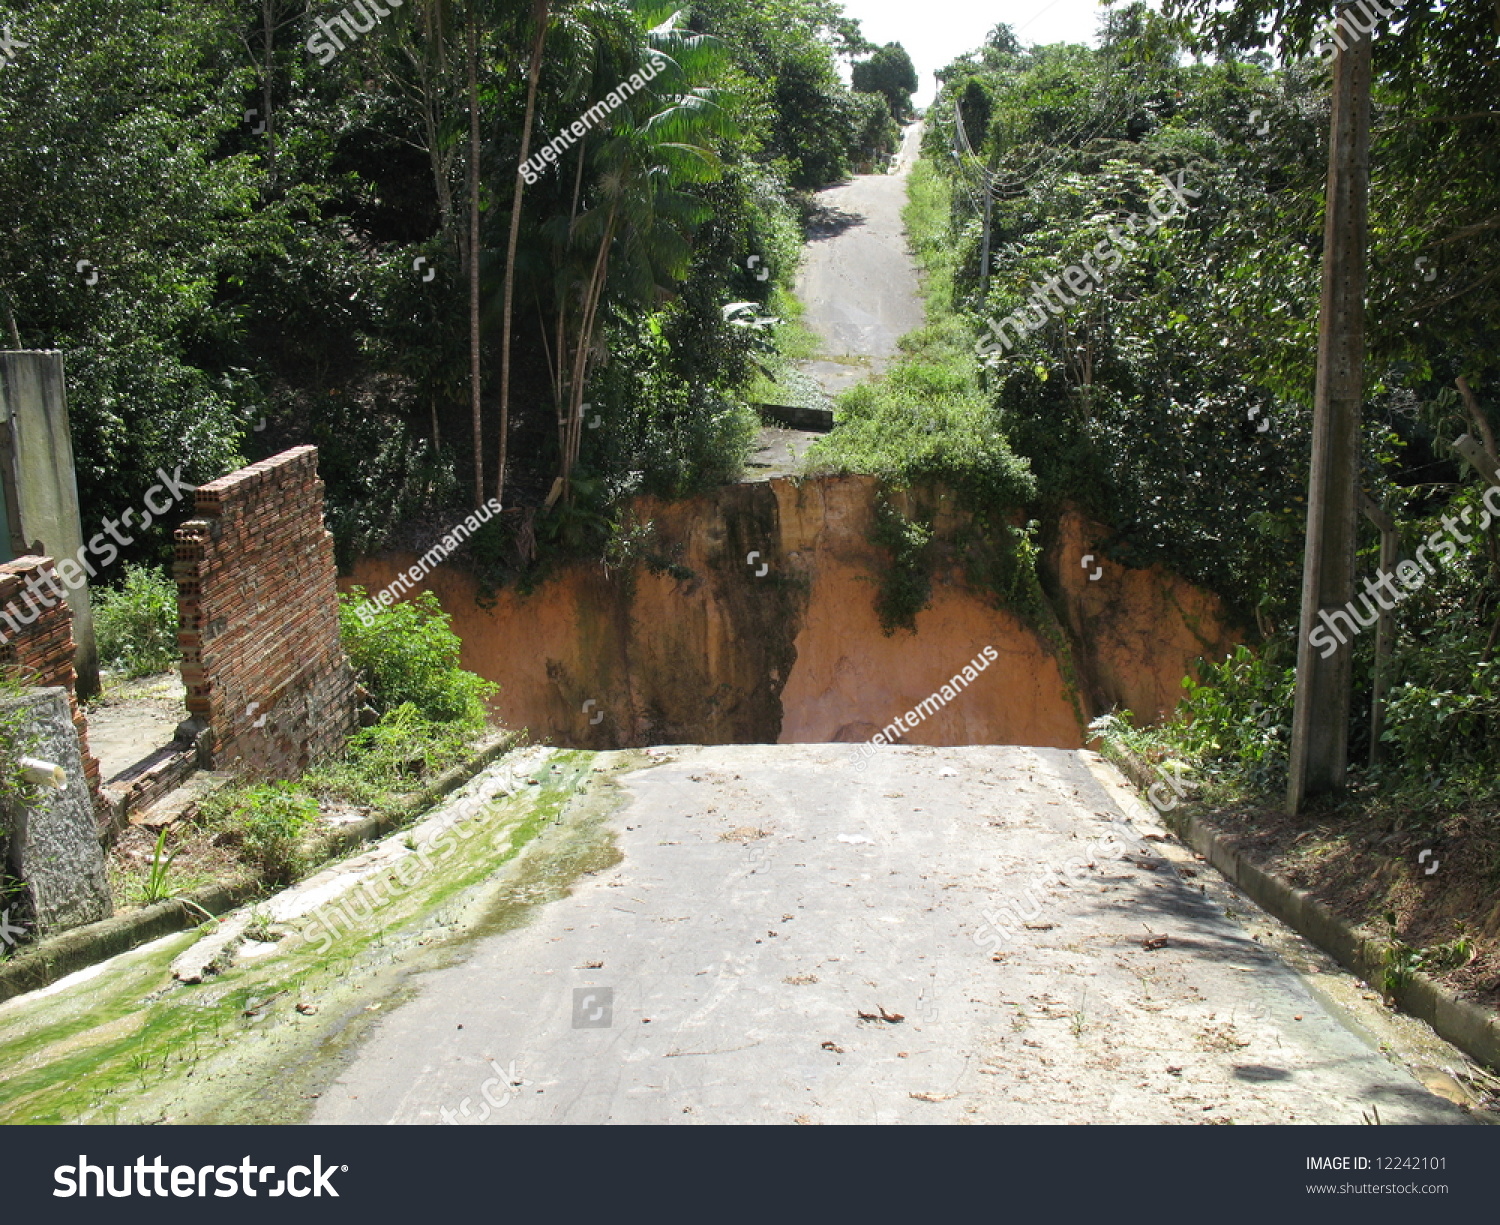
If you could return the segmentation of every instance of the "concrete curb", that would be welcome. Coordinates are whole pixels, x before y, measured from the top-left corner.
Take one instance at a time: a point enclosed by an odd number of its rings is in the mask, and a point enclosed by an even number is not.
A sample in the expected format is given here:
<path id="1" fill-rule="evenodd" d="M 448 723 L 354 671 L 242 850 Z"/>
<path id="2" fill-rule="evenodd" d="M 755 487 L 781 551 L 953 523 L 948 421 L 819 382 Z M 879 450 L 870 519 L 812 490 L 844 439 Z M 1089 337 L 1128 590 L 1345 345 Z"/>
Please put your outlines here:
<path id="1" fill-rule="evenodd" d="M 1386 953 L 1398 946 L 1389 940 L 1346 921 L 1305 890 L 1294 887 L 1250 860 L 1235 837 L 1225 833 L 1199 814 L 1181 806 L 1160 814 L 1161 820 L 1221 874 L 1267 911 L 1303 935 L 1365 981 L 1376 985 L 1383 979 Z M 1461 999 L 1419 972 L 1397 988 L 1392 997 L 1399 1008 L 1430 1025 L 1440 1036 L 1491 1069 L 1500 1069 L 1500 1019 L 1483 1007 Z M 1105 741 L 1101 754 L 1143 790 L 1159 780 L 1157 772 L 1128 748 Z"/>
<path id="2" fill-rule="evenodd" d="M 482 771 L 522 739 L 523 732 L 507 731 L 488 737 L 480 743 L 473 756 L 448 771 L 389 811 L 370 816 L 340 828 L 315 844 L 315 861 L 324 862 L 404 826 Z"/>
<path id="3" fill-rule="evenodd" d="M 259 879 L 244 877 L 207 886 L 183 899 L 170 899 L 131 913 L 82 926 L 38 942 L 0 965 L 0 1002 L 50 985 L 61 978 L 156 939 L 201 924 L 204 912 L 216 918 L 259 895 L 264 889 Z M 314 850 L 320 863 L 403 826 L 479 773 L 522 739 L 522 732 L 506 731 L 484 738 L 470 758 L 449 770 L 387 812 L 368 817 L 344 827 L 316 842 Z"/>

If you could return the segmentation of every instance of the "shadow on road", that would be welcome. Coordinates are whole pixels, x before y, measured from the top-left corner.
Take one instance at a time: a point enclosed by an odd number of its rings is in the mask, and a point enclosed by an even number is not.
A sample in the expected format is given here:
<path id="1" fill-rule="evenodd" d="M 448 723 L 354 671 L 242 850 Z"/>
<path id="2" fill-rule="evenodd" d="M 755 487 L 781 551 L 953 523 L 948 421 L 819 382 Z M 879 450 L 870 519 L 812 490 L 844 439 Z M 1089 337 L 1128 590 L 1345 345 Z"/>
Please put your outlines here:
<path id="1" fill-rule="evenodd" d="M 806 223 L 806 237 L 808 242 L 815 242 L 837 237 L 852 228 L 866 224 L 867 218 L 862 214 L 850 212 L 815 201 Z"/>

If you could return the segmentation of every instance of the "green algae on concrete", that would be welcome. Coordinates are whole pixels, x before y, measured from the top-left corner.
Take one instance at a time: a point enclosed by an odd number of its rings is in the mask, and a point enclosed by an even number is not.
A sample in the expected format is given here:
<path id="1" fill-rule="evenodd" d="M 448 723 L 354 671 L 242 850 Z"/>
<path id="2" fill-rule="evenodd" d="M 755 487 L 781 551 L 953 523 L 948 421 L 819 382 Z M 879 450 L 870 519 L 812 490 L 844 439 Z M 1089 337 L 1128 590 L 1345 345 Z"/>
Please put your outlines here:
<path id="1" fill-rule="evenodd" d="M 566 894 L 578 876 L 608 867 L 619 859 L 604 818 L 621 800 L 611 775 L 646 764 L 638 753 L 557 752 L 536 764 L 530 784 L 511 797 L 495 796 L 461 824 L 472 831 L 455 856 L 385 900 L 362 922 L 335 927 L 332 941 L 311 913 L 289 924 L 280 941 L 256 958 L 238 961 L 199 984 L 177 982 L 170 966 L 204 931 L 171 935 L 64 981 L 57 988 L 0 1004 L 0 1123 L 285 1123 L 299 1120 L 377 1019 L 411 993 L 413 976 L 461 957 L 470 941 L 523 925 L 536 907 Z"/>

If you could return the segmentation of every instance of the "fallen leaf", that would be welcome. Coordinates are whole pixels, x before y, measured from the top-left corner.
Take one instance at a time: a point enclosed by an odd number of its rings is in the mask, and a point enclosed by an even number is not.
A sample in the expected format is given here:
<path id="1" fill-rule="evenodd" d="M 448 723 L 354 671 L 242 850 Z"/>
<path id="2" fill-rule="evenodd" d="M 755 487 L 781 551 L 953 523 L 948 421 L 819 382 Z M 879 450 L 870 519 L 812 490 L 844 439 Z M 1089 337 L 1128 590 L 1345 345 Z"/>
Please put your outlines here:
<path id="1" fill-rule="evenodd" d="M 959 1095 L 955 1093 L 948 1093 L 944 1094 L 925 1092 L 910 1092 L 909 1097 L 916 1100 L 927 1102 L 940 1102 L 953 1099 Z"/>
<path id="2" fill-rule="evenodd" d="M 1149 935 L 1141 940 L 1142 946 L 1144 950 L 1153 951 L 1166 947 L 1168 943 L 1168 936 L 1164 934 L 1160 935 Z"/>
<path id="3" fill-rule="evenodd" d="M 1057 925 L 1050 922 L 1027 922 L 1022 925 L 1028 930 L 1043 931 L 1053 930 Z"/>
<path id="4" fill-rule="evenodd" d="M 822 1049 L 831 1051 L 835 1053 L 844 1053 L 844 1048 L 840 1047 L 830 1040 L 826 1040 L 821 1043 Z"/>
<path id="5" fill-rule="evenodd" d="M 601 960 L 591 960 L 583 963 L 575 968 L 582 969 L 596 969 L 603 968 L 604 962 Z"/>
<path id="6" fill-rule="evenodd" d="M 873 1013 L 858 1010 L 857 1015 L 861 1020 L 872 1021 L 882 1021 L 893 1024 L 904 1022 L 904 1014 L 889 1012 L 882 1006 L 877 1005 L 878 1011 Z"/>
<path id="7" fill-rule="evenodd" d="M 318 1011 L 317 1006 L 306 1003 L 299 1003 L 295 1006 L 297 1012 L 304 1015 L 311 1015 Z"/>

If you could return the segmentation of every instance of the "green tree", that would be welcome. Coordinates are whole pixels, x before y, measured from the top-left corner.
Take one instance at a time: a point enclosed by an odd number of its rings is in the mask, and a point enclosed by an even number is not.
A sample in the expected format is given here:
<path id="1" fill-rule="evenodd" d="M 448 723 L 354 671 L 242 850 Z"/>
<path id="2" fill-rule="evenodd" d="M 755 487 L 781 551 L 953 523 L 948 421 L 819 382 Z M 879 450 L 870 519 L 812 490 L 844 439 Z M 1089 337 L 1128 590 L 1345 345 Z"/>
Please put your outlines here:
<path id="1" fill-rule="evenodd" d="M 911 115 L 911 100 L 920 83 L 914 65 L 902 44 L 893 42 L 879 48 L 867 59 L 852 65 L 852 84 L 855 92 L 880 94 L 886 101 L 891 115 L 897 122 L 905 122 Z"/>

